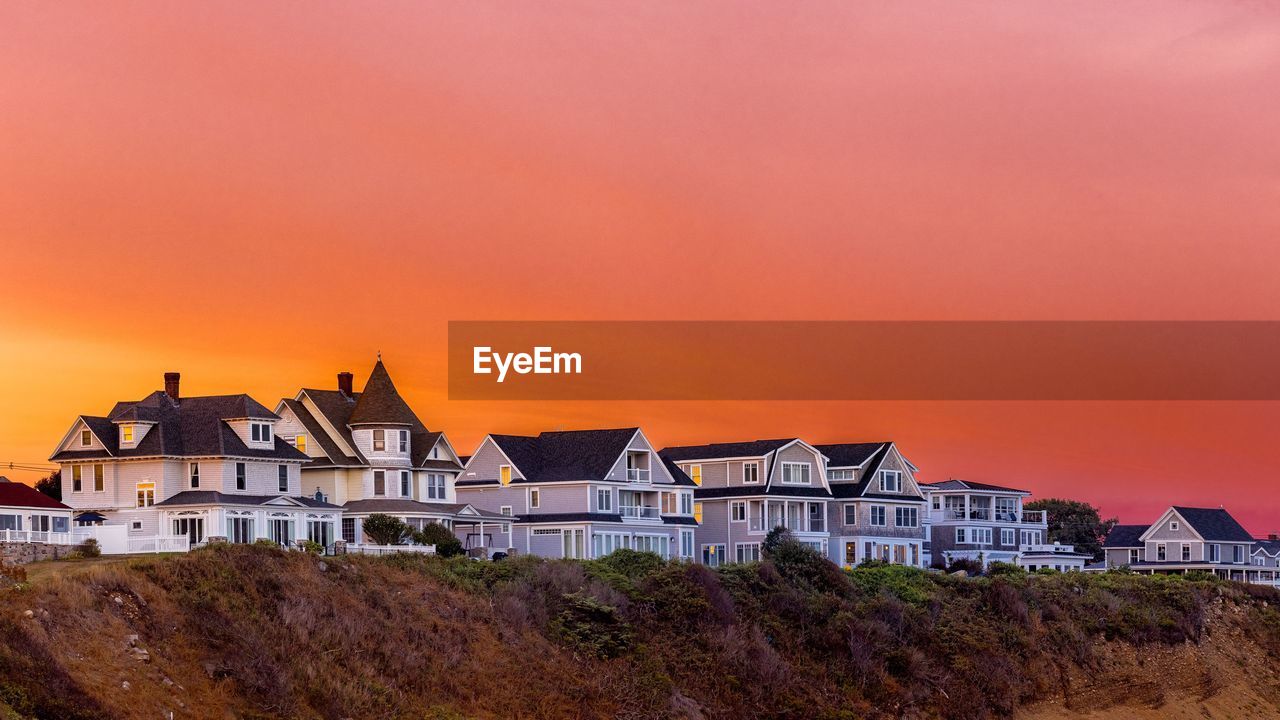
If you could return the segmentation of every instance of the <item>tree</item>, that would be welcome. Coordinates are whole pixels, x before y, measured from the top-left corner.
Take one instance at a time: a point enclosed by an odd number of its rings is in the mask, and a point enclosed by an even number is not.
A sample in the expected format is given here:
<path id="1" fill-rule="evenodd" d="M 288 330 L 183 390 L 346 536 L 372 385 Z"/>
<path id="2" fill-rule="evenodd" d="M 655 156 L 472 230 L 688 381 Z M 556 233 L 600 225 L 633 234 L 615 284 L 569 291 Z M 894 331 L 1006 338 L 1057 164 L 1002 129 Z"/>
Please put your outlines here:
<path id="1" fill-rule="evenodd" d="M 58 470 L 53 472 L 49 475 L 37 481 L 34 487 L 36 490 L 58 501 L 62 501 L 61 476 L 61 472 Z"/>
<path id="2" fill-rule="evenodd" d="M 421 530 L 414 532 L 412 536 L 413 542 L 420 545 L 434 545 L 437 555 L 444 557 L 451 557 L 465 553 L 462 543 L 450 530 L 439 523 L 431 522 L 423 526 Z"/>
<path id="3" fill-rule="evenodd" d="M 769 531 L 762 543 L 761 549 L 764 556 L 771 556 L 785 544 L 793 540 L 793 536 L 790 530 L 782 526 L 777 526 Z"/>
<path id="4" fill-rule="evenodd" d="M 1102 559 L 1102 543 L 1106 536 L 1118 521 L 1116 518 L 1102 520 L 1099 509 L 1085 502 L 1054 498 L 1049 498 L 1028 503 L 1024 509 L 1035 511 L 1045 511 L 1047 520 L 1049 541 L 1073 545 L 1078 552 L 1091 554 L 1096 562 Z"/>
<path id="5" fill-rule="evenodd" d="M 363 533 L 378 545 L 398 545 L 403 543 L 413 531 L 406 523 L 390 515 L 375 513 L 366 518 L 363 523 Z"/>

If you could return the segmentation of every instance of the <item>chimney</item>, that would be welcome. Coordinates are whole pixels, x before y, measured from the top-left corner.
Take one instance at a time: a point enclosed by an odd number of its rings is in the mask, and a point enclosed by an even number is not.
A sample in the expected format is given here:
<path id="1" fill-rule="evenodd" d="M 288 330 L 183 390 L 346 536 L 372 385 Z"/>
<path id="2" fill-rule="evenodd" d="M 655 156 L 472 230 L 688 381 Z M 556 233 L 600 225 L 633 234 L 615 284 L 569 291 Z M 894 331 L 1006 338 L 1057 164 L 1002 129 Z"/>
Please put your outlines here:
<path id="1" fill-rule="evenodd" d="M 350 372 L 341 372 L 337 374 L 338 384 L 338 388 L 346 397 L 351 397 L 353 393 L 353 374 Z"/>
<path id="2" fill-rule="evenodd" d="M 1280 534 L 1275 533 L 1271 533 L 1267 536 L 1269 541 L 1276 541 L 1280 540 Z"/>
<path id="3" fill-rule="evenodd" d="M 176 372 L 164 372 L 165 393 L 175 402 L 180 400 L 179 384 L 180 378 L 180 373 Z"/>

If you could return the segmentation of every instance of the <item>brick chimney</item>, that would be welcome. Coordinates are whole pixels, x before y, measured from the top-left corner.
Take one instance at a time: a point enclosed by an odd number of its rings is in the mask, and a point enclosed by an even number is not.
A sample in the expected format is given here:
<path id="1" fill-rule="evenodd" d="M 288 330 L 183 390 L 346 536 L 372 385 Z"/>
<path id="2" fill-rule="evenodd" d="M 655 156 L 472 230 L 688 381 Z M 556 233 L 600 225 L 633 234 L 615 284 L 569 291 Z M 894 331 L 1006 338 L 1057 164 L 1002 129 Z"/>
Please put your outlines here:
<path id="1" fill-rule="evenodd" d="M 350 372 L 341 372 L 337 374 L 338 388 L 346 397 L 351 397 L 353 393 L 353 374 Z"/>
<path id="2" fill-rule="evenodd" d="M 164 372 L 165 393 L 174 401 L 180 401 L 180 396 L 179 386 L 180 382 L 180 373 L 176 372 Z"/>
<path id="3" fill-rule="evenodd" d="M 1275 541 L 1280 540 L 1280 534 L 1275 533 L 1271 533 L 1267 536 L 1269 541 Z"/>

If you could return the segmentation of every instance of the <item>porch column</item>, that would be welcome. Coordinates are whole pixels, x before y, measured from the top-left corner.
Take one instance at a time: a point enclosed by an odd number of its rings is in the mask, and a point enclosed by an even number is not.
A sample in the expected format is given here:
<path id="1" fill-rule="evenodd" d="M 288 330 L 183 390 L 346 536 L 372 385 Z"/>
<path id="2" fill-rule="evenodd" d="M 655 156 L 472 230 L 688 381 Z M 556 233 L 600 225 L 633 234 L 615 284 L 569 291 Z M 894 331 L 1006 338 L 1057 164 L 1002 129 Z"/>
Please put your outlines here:
<path id="1" fill-rule="evenodd" d="M 479 547 L 486 547 L 485 543 L 484 524 L 482 518 L 479 522 Z"/>
<path id="2" fill-rule="evenodd" d="M 963 496 L 964 498 L 964 518 L 967 522 L 971 517 L 970 500 L 970 495 L 967 494 Z"/>

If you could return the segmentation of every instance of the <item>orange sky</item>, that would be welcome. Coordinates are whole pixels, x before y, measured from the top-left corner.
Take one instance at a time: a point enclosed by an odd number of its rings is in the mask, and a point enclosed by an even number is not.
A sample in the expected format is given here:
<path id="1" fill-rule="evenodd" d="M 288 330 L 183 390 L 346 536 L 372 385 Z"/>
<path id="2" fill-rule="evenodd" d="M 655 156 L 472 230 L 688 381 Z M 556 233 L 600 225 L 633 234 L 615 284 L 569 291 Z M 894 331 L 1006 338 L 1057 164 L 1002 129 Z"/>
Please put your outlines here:
<path id="1" fill-rule="evenodd" d="M 1280 303 L 1280 11 L 1265 3 L 736 3 L 274 3 L 11 3 L 0 11 L 0 461 L 43 461 L 73 418 L 158 389 L 163 370 L 182 370 L 186 394 L 247 391 L 268 404 L 302 385 L 330 386 L 339 368 L 365 375 L 378 348 L 423 418 L 468 451 L 487 432 L 641 423 L 657 444 L 799 434 L 816 441 L 895 438 L 930 481 L 955 475 L 1087 499 L 1138 523 L 1172 503 L 1226 505 L 1256 533 L 1280 529 L 1280 498 L 1271 493 L 1280 463 L 1280 403 L 1130 403 L 507 404 L 446 402 L 443 343 L 448 319 L 1274 319 Z"/>

